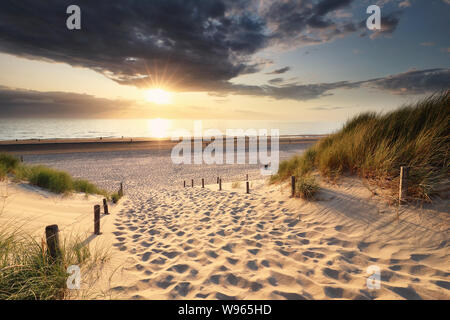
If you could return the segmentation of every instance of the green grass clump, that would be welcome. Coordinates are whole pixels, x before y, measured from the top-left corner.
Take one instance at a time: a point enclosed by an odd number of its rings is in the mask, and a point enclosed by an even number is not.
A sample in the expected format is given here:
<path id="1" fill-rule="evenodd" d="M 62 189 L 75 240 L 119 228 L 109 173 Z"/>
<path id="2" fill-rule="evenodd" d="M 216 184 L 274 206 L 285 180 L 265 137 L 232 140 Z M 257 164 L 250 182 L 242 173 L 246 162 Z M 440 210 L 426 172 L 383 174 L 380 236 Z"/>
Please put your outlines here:
<path id="1" fill-rule="evenodd" d="M 8 171 L 6 167 L 2 164 L 0 162 L 0 181 L 2 181 L 7 177 Z"/>
<path id="2" fill-rule="evenodd" d="M 35 166 L 30 169 L 30 175 L 28 180 L 32 184 L 49 190 L 56 193 L 66 193 L 70 191 L 74 190 L 74 185 L 72 177 L 68 173 L 61 171 L 56 170 L 43 166 Z"/>
<path id="3" fill-rule="evenodd" d="M 30 166 L 20 163 L 19 159 L 7 154 L 0 154 L 0 180 L 3 180 L 9 172 L 14 175 L 15 180 L 22 181 L 28 181 L 32 184 L 56 193 L 66 193 L 74 191 L 89 194 L 98 194 L 109 198 L 109 194 L 104 190 L 98 188 L 98 187 L 86 180 L 73 178 L 67 173 L 63 171 L 53 169 L 42 165 Z"/>
<path id="4" fill-rule="evenodd" d="M 67 283 L 68 274 L 67 267 L 71 265 L 77 265 L 81 268 L 86 267 L 86 270 L 90 270 L 98 263 L 107 259 L 106 253 L 92 253 L 88 247 L 82 244 L 80 240 L 75 240 L 69 243 L 62 243 L 60 258 L 54 260 L 49 256 L 44 240 L 40 243 L 31 238 L 19 236 L 18 232 L 7 232 L 4 230 L 0 230 L 0 300 L 37 300 L 62 299 L 66 298 L 68 294 Z M 83 280 L 85 275 L 83 271 Z"/>
<path id="5" fill-rule="evenodd" d="M 124 195 L 122 195 L 118 192 L 116 192 L 111 195 L 111 199 L 113 203 L 118 203 L 121 198 Z"/>
<path id="6" fill-rule="evenodd" d="M 78 192 L 82 192 L 88 194 L 98 194 L 108 196 L 106 191 L 100 189 L 95 185 L 86 180 L 80 179 L 75 179 L 73 182 L 73 189 Z"/>
<path id="7" fill-rule="evenodd" d="M 439 193 L 448 182 L 449 173 L 449 161 L 448 152 L 450 148 L 450 89 L 439 94 L 435 94 L 420 101 L 413 105 L 405 106 L 387 113 L 363 113 L 348 121 L 341 130 L 320 140 L 303 154 L 281 163 L 277 174 L 273 176 L 272 182 L 281 181 L 292 175 L 299 177 L 303 176 L 317 169 L 323 176 L 334 179 L 344 174 L 357 174 L 370 180 L 384 187 L 390 188 L 394 193 L 398 192 L 398 183 L 400 166 L 410 166 L 410 175 L 408 181 L 408 193 L 411 198 L 430 200 L 432 196 Z"/>
<path id="8" fill-rule="evenodd" d="M 0 167 L 2 168 L 1 170 L 5 171 L 8 173 L 13 172 L 18 166 L 20 162 L 19 159 L 11 155 L 7 154 L 0 154 Z"/>
<path id="9" fill-rule="evenodd" d="M 316 195 L 319 190 L 319 186 L 314 177 L 312 176 L 308 176 L 304 175 L 306 176 L 299 176 L 297 181 L 296 182 L 295 187 L 296 187 L 295 191 L 296 195 L 303 199 L 310 200 L 314 199 Z"/>

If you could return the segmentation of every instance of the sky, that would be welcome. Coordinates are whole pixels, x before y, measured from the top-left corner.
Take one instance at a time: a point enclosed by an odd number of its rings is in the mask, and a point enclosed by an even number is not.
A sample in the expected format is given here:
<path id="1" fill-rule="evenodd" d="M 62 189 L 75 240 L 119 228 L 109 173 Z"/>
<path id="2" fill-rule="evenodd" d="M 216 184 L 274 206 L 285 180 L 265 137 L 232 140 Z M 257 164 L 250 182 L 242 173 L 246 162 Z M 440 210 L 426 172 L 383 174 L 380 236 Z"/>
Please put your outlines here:
<path id="1" fill-rule="evenodd" d="M 387 111 L 450 87 L 450 0 L 323 0 L 319 1 L 281 0 L 199 0 L 105 1 L 27 0 L 17 1 L 1 0 L 0 8 L 0 118 L 148 118 L 270 120 L 309 121 L 341 121 L 361 112 L 372 111 Z M 381 30 L 370 30 L 366 28 L 367 7 L 373 3 L 381 7 Z M 68 30 L 66 7 L 76 3 L 81 9 L 81 30 Z"/>

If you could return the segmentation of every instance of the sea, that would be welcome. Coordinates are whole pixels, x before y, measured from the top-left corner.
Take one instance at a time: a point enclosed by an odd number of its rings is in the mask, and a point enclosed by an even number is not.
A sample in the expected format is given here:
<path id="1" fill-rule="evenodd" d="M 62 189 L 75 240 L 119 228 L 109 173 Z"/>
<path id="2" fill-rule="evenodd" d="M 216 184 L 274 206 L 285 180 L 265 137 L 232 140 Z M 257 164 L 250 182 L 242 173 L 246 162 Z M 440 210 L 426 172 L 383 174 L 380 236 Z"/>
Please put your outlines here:
<path id="1" fill-rule="evenodd" d="M 199 131 L 203 135 L 207 134 L 209 130 L 218 130 L 225 135 L 227 129 L 256 130 L 260 135 L 264 134 L 271 135 L 271 129 L 278 129 L 279 136 L 309 136 L 329 134 L 341 128 L 343 124 L 342 122 L 303 122 L 256 120 L 230 120 L 216 119 L 196 120 L 156 118 L 150 119 L 21 119 L 8 118 L 0 120 L 0 140 L 55 139 L 110 138 L 130 137 L 135 138 L 168 138 L 181 132 L 192 132 L 191 136 L 198 136 Z"/>

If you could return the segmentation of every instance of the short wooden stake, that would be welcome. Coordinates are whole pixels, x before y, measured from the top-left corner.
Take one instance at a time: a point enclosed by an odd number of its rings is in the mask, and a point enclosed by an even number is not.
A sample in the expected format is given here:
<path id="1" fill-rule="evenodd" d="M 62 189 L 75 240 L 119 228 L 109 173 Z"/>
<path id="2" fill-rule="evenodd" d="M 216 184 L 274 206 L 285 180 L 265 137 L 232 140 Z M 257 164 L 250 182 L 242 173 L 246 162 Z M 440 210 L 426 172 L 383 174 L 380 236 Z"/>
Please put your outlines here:
<path id="1" fill-rule="evenodd" d="M 184 189 L 186 186 L 186 181 L 184 179 L 183 183 Z"/>
<path id="2" fill-rule="evenodd" d="M 249 194 L 250 192 L 249 185 L 249 181 L 247 181 L 246 184 L 246 193 Z"/>
<path id="3" fill-rule="evenodd" d="M 219 178 L 219 191 L 223 190 L 222 189 L 222 180 L 223 179 Z"/>
<path id="4" fill-rule="evenodd" d="M 191 179 L 191 186 L 194 187 L 194 179 Z"/>
<path id="5" fill-rule="evenodd" d="M 202 178 L 202 188 L 204 188 L 204 178 Z"/>
<path id="6" fill-rule="evenodd" d="M 295 195 L 295 176 L 291 176 L 291 194 L 293 198 Z"/>
<path id="7" fill-rule="evenodd" d="M 408 188 L 407 184 L 408 174 L 409 168 L 405 166 L 401 166 L 400 169 L 400 173 L 399 192 L 399 204 L 406 202 L 407 196 L 407 188 Z"/>
<path id="8" fill-rule="evenodd" d="M 120 186 L 118 193 L 121 198 L 123 195 L 123 184 L 121 181 Z"/>
<path id="9" fill-rule="evenodd" d="M 60 255 L 59 238 L 59 230 L 57 225 L 56 224 L 54 225 L 50 225 L 45 228 L 46 238 L 46 240 L 48 251 L 50 255 L 53 260 L 57 259 Z"/>
<path id="10" fill-rule="evenodd" d="M 103 200 L 104 214 L 107 215 L 109 214 L 108 206 L 107 201 L 108 200 L 104 199 Z"/>
<path id="11" fill-rule="evenodd" d="M 100 205 L 95 205 L 94 208 L 94 234 L 96 235 L 100 235 Z"/>

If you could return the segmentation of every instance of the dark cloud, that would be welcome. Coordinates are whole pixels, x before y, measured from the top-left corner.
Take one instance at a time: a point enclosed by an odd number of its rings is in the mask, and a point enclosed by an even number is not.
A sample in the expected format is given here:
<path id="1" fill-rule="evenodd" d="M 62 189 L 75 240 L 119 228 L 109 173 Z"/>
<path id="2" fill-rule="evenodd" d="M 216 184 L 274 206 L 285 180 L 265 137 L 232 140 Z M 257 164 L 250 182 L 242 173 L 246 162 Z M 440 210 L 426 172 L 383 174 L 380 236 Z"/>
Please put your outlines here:
<path id="1" fill-rule="evenodd" d="M 395 94 L 422 94 L 450 88 L 450 69 L 435 68 L 437 69 L 417 70 L 413 70 L 398 74 L 379 79 L 370 80 L 366 83 L 371 87 L 373 87 L 382 90 L 388 91 Z"/>
<path id="2" fill-rule="evenodd" d="M 349 89 L 359 87 L 361 83 L 353 83 L 346 81 L 339 81 L 341 82 L 310 84 L 288 84 L 279 86 L 267 85 L 260 86 L 242 85 L 231 85 L 225 89 L 228 93 L 240 95 L 259 96 L 267 96 L 278 100 L 282 99 L 286 99 L 300 101 L 304 101 L 331 95 L 330 91 L 337 89 Z"/>
<path id="3" fill-rule="evenodd" d="M 287 66 L 279 69 L 274 70 L 274 71 L 268 72 L 265 74 L 269 75 L 282 74 L 292 69 L 288 66 Z"/>
<path id="4" fill-rule="evenodd" d="M 76 3 L 81 7 L 82 27 L 81 31 L 71 31 L 66 28 L 66 7 L 74 2 L 67 0 L 48 0 L 44 1 L 28 0 L 19 1 L 0 1 L 0 51 L 20 56 L 52 60 L 93 69 L 122 84 L 130 84 L 139 86 L 160 85 L 166 83 L 179 90 L 207 90 L 210 84 L 228 80 L 240 74 L 259 71 L 258 64 L 253 64 L 249 57 L 258 50 L 266 46 L 266 37 L 264 33 L 264 21 L 244 11 L 236 11 L 231 17 L 227 14 L 234 9 L 234 1 L 163 0 L 141 1 L 125 0 L 121 1 L 99 0 L 93 1 L 81 0 Z"/>
<path id="5" fill-rule="evenodd" d="M 151 116 L 151 111 L 148 105 L 140 105 L 133 101 L 127 100 L 98 98 L 91 95 L 60 92 L 43 92 L 28 90 L 21 90 L 0 86 L 0 117 L 45 117 L 108 118 L 120 116 L 138 116 L 142 115 Z M 254 86 L 224 83 L 221 88 L 224 97 L 229 94 L 270 97 L 274 99 L 288 99 L 298 101 L 304 101 L 331 95 L 333 90 L 367 87 L 390 92 L 396 94 L 420 94 L 429 93 L 449 88 L 450 80 L 450 69 L 429 69 L 425 70 L 414 70 L 386 77 L 354 82 L 342 81 L 329 83 L 307 84 L 290 84 Z M 180 116 L 180 109 L 173 109 L 167 116 Z M 314 110 L 331 110 L 336 108 L 326 107 L 315 107 Z M 186 110 L 186 117 L 197 109 Z"/>
<path id="6" fill-rule="evenodd" d="M 121 84 L 144 87 L 155 86 L 168 86 L 170 90 L 185 91 L 221 91 L 230 85 L 229 80 L 243 74 L 260 72 L 268 63 L 254 60 L 255 53 L 269 46 L 292 46 L 322 43 L 355 31 L 357 24 L 337 18 L 332 12 L 350 7 L 354 0 L 334 0 L 310 1 L 290 0 L 269 2 L 256 0 L 158 0 L 147 1 L 127 0 L 116 1 L 106 0 L 80 0 L 75 3 L 81 7 L 81 31 L 71 31 L 66 28 L 66 8 L 74 2 L 70 0 L 1 0 L 0 5 L 0 51 L 18 56 L 66 63 L 73 66 L 90 68 Z M 399 23 L 386 17 L 388 23 Z"/>
<path id="7" fill-rule="evenodd" d="M 271 84 L 279 84 L 284 82 L 284 79 L 282 78 L 274 78 L 267 81 Z"/>
<path id="8" fill-rule="evenodd" d="M 51 118 L 56 117 L 75 117 L 79 118 L 104 117 L 121 114 L 123 110 L 131 111 L 135 106 L 134 102 L 126 100 L 113 100 L 101 98 L 97 98 L 91 95 L 61 92 L 43 92 L 28 90 L 21 90 L 0 86 L 0 118 L 29 117 L 34 117 L 38 116 Z"/>
<path id="9" fill-rule="evenodd" d="M 360 36 L 364 36 L 370 33 L 370 38 L 373 39 L 377 37 L 384 36 L 388 36 L 392 35 L 395 31 L 399 23 L 402 11 L 394 11 L 387 14 L 381 14 L 381 30 L 368 31 L 366 28 L 366 20 L 362 20 L 359 24 L 359 28 L 363 31 Z"/>
<path id="10" fill-rule="evenodd" d="M 356 28 L 352 23 L 346 22 L 330 17 L 329 13 L 349 7 L 355 1 L 351 0 L 325 0 L 317 2 L 311 1 L 287 0 L 271 2 L 264 12 L 263 16 L 268 25 L 273 31 L 271 39 L 274 43 L 286 46 L 294 46 L 302 44 L 314 44 L 326 42 L 350 32 L 354 32 Z"/>
<path id="11" fill-rule="evenodd" d="M 327 83 L 307 84 L 300 84 L 296 83 L 279 85 L 275 86 L 271 85 L 258 86 L 240 85 L 230 85 L 224 90 L 228 93 L 255 96 L 267 96 L 276 99 L 287 99 L 300 101 L 304 101 L 332 95 L 331 91 L 339 89 L 351 89 L 365 87 L 386 91 L 396 94 L 407 95 L 430 93 L 449 88 L 450 80 L 450 69 L 437 68 L 439 69 L 414 70 L 385 77 L 353 82 L 347 81 L 343 81 Z"/>
<path id="12" fill-rule="evenodd" d="M 170 90 L 187 91 L 204 91 L 219 97 L 234 94 L 271 97 L 275 99 L 288 99 L 303 101 L 329 95 L 335 89 L 348 89 L 367 86 L 396 93 L 414 93 L 427 92 L 448 86 L 448 69 L 438 69 L 407 72 L 390 77 L 356 82 L 344 81 L 314 84 L 284 83 L 277 78 L 270 81 L 269 85 L 257 86 L 233 84 L 229 80 L 243 74 L 258 72 L 268 65 L 268 61 L 255 60 L 254 56 L 261 50 L 274 45 L 291 46 L 322 43 L 365 28 L 365 22 L 354 22 L 337 18 L 333 11 L 350 8 L 354 0 L 334 0 L 312 1 L 289 0 L 268 2 L 256 0 L 156 0 L 148 1 L 126 0 L 119 1 L 101 0 L 92 1 L 82 0 L 76 1 L 82 11 L 82 31 L 71 31 L 66 28 L 66 8 L 74 2 L 67 0 L 2 0 L 0 4 L 0 51 L 23 57 L 61 62 L 74 66 L 90 68 L 121 84 L 140 86 L 169 86 Z M 1 110 L 8 110 L 13 114 L 24 108 L 28 110 L 42 106 L 42 114 L 49 114 L 53 111 L 68 114 L 72 112 L 82 113 L 94 110 L 89 106 L 100 105 L 99 110 L 112 111 L 105 105 L 130 106 L 130 101 L 112 101 L 84 95 L 78 95 L 16 91 L 12 95 L 3 89 L 0 104 Z M 382 32 L 388 34 L 394 32 L 399 22 L 400 11 L 382 15 Z M 268 73 L 280 74 L 290 71 L 288 66 Z M 381 32 L 374 32 L 372 36 L 379 36 Z"/>

